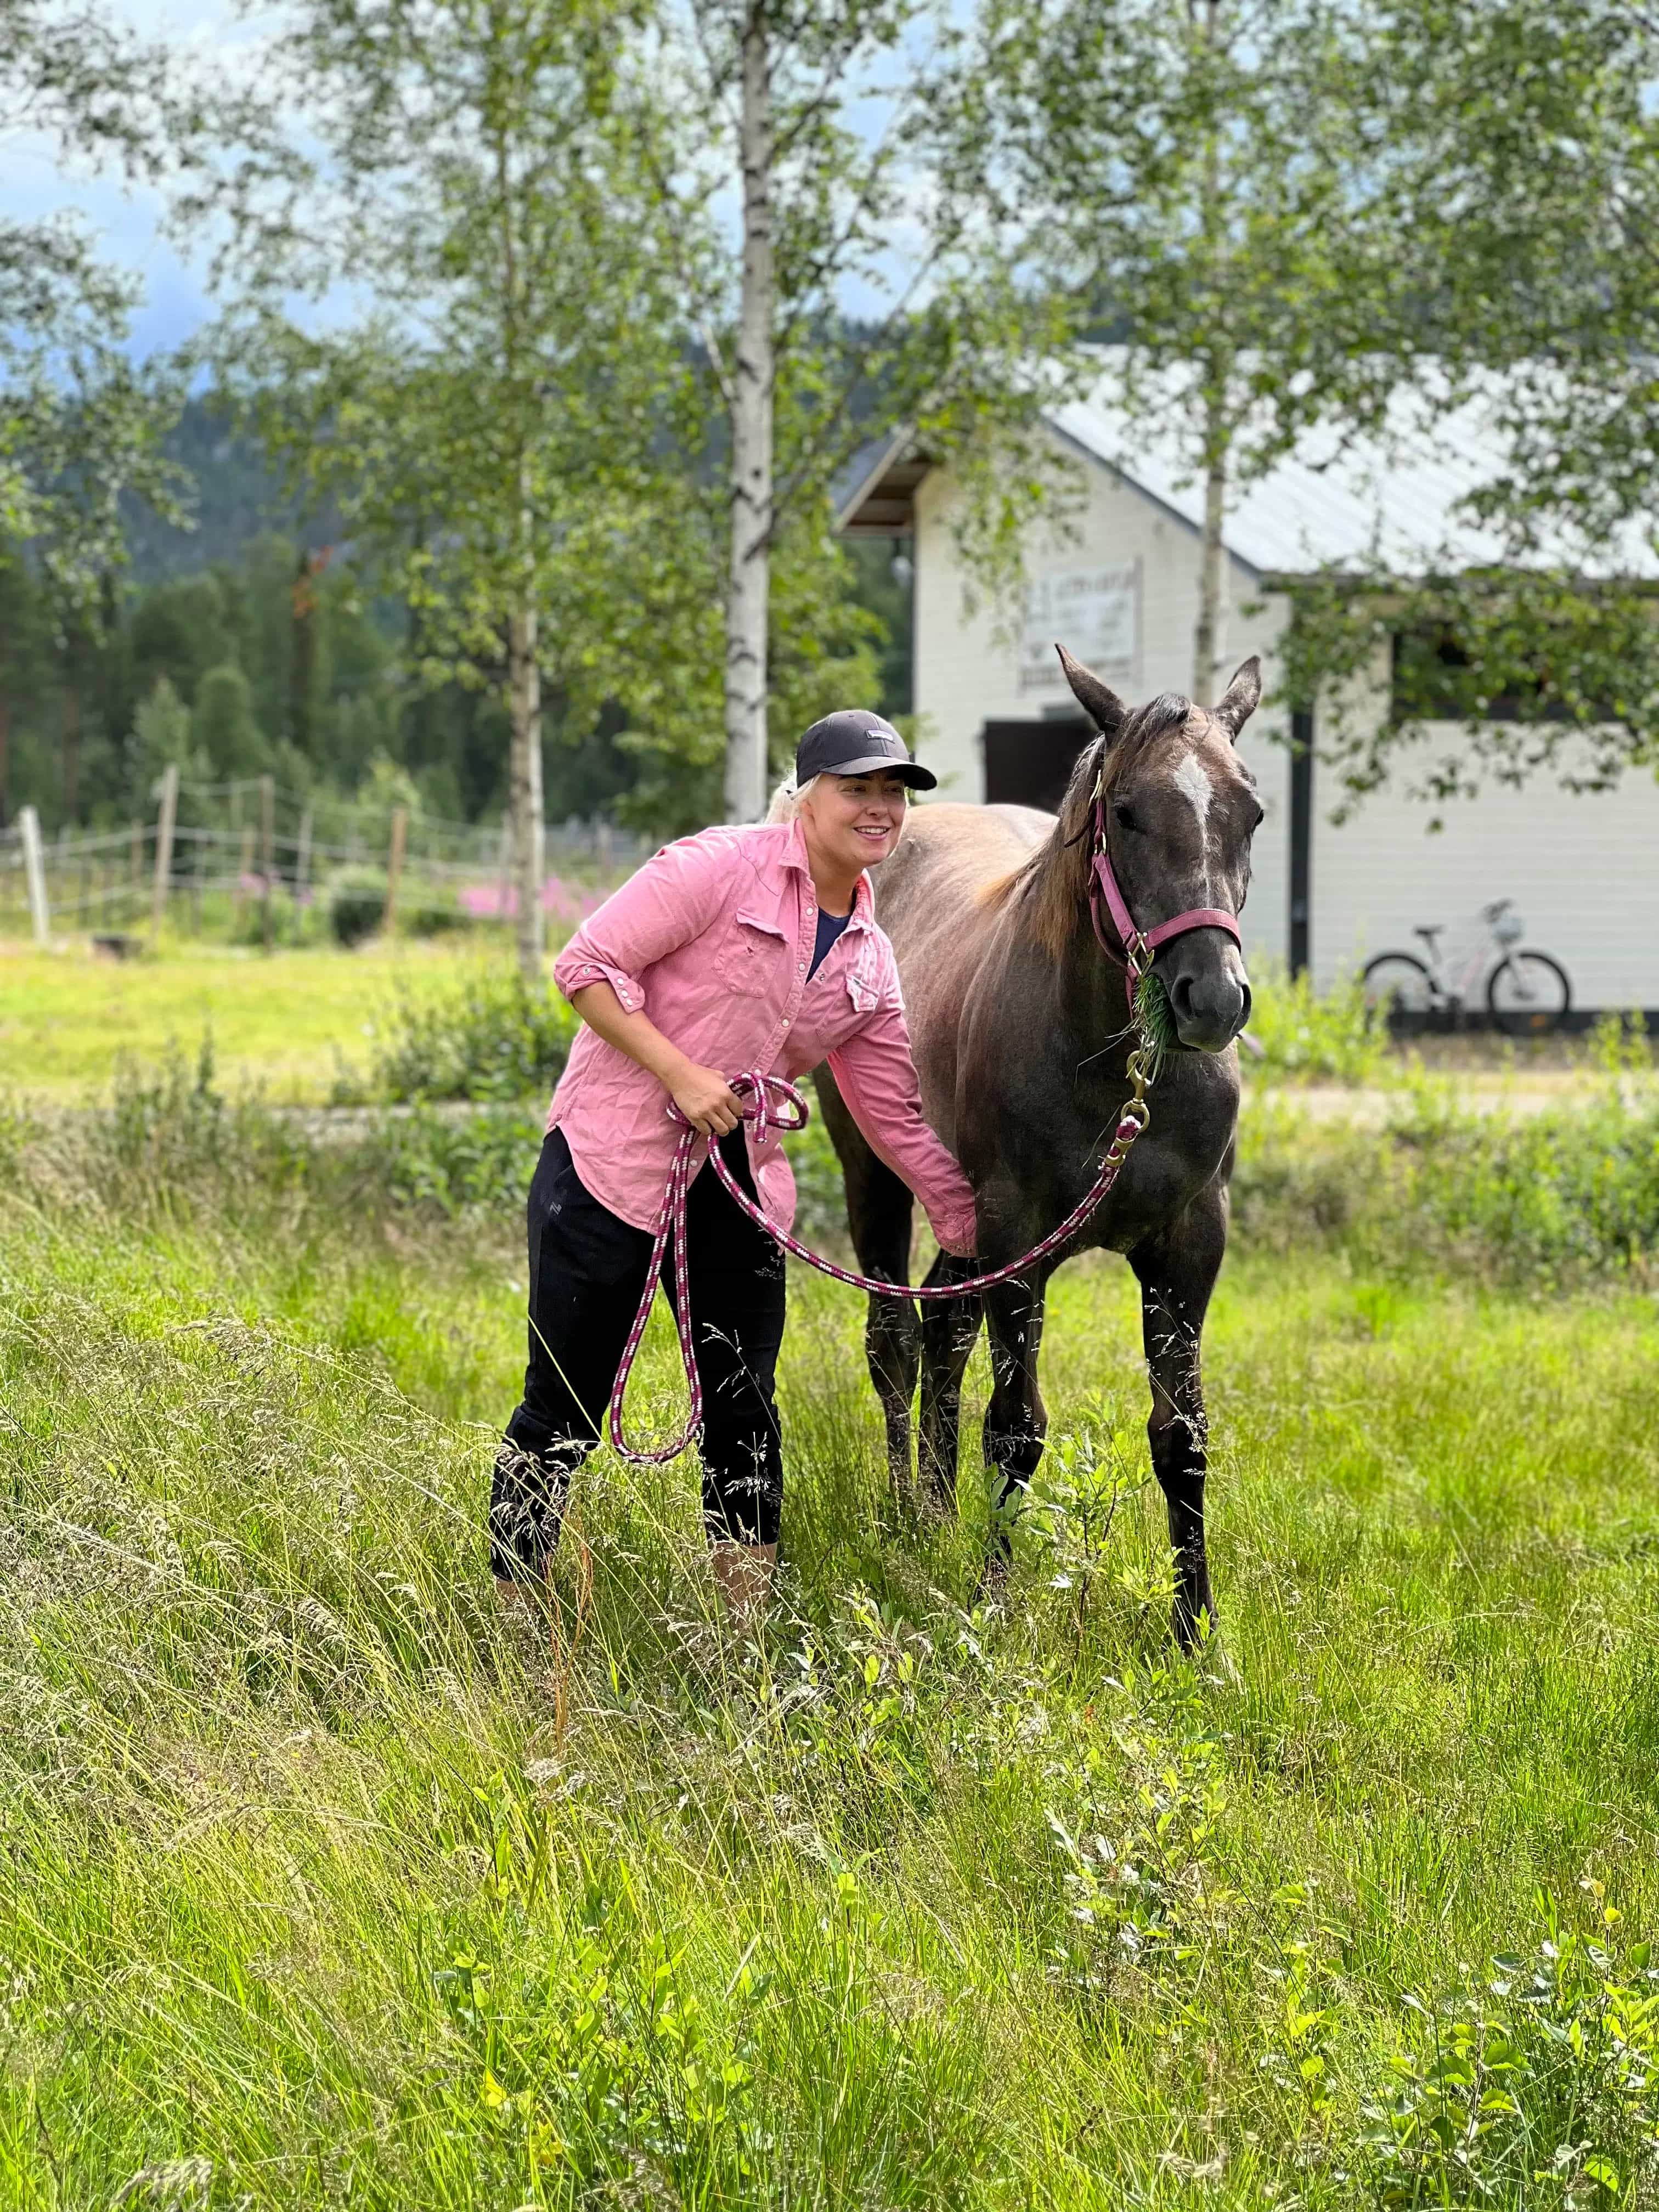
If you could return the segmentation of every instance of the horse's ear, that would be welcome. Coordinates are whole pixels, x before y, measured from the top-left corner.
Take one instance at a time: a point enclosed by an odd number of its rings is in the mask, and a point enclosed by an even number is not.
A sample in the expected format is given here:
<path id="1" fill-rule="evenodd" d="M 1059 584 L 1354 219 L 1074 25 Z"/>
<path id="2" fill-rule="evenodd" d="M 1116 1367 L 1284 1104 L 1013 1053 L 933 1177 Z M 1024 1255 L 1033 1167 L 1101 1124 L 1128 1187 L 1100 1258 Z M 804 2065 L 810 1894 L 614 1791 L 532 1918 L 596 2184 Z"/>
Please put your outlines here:
<path id="1" fill-rule="evenodd" d="M 1117 738 L 1127 714 L 1124 704 L 1107 685 L 1068 653 L 1063 644 L 1055 644 L 1062 668 L 1071 690 L 1109 743 Z"/>
<path id="2" fill-rule="evenodd" d="M 1213 719 L 1221 724 L 1236 741 L 1242 726 L 1259 704 L 1262 690 L 1261 660 L 1254 655 L 1244 661 L 1234 675 L 1224 695 L 1212 712 Z"/>

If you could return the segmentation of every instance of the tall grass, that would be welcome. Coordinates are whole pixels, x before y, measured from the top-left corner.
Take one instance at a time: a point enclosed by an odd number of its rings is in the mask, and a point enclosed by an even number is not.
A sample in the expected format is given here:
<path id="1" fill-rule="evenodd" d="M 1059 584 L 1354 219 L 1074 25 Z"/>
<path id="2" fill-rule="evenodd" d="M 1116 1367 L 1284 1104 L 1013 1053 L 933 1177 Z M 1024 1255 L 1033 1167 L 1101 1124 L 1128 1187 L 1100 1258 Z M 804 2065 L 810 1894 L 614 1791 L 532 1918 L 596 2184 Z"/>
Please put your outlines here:
<path id="1" fill-rule="evenodd" d="M 398 1202 L 364 1156 L 307 1147 L 216 1096 L 200 1067 L 101 1124 L 12 1131 L 0 1240 L 4 1893 L 0 2202 L 21 2205 L 714 2206 L 1650 2205 L 1656 2201 L 1653 1967 L 1642 1943 L 1659 1917 L 1658 1497 L 1649 1302 L 1619 1291 L 1550 1302 L 1364 1268 L 1352 1245 L 1246 1243 L 1219 1291 L 1206 1340 L 1215 1459 L 1211 1528 L 1225 1639 L 1188 1666 L 1166 1648 L 1167 1544 L 1146 1455 L 1137 1308 L 1115 1261 L 1078 1262 L 1056 1280 L 1044 1353 L 1055 1437 L 1002 1586 L 981 1582 L 985 1499 L 965 1470 L 960 1522 L 939 1524 L 888 1486 L 855 1298 L 798 1278 L 782 1379 L 788 1481 L 781 1594 L 762 1642 L 733 1642 L 715 1614 L 689 1464 L 644 1475 L 598 1455 L 582 1480 L 547 1620 L 496 1612 L 478 1528 L 490 1454 L 522 1358 L 522 1259 L 500 1217 Z M 648 1339 L 635 1419 L 667 1426 L 677 1385 L 660 1315 Z M 988 1382 L 980 1354 L 969 1374 L 969 1429 Z"/>

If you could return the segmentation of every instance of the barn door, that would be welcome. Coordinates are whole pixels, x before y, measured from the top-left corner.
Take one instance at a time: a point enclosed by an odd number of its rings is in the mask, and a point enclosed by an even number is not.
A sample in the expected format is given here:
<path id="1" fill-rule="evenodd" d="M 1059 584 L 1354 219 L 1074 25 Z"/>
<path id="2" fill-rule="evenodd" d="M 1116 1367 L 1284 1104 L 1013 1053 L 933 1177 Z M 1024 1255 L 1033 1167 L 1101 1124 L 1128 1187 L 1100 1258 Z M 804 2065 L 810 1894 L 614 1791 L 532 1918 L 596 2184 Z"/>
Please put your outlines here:
<path id="1" fill-rule="evenodd" d="M 983 733 L 987 803 L 1016 804 L 1053 811 L 1057 809 L 1078 757 L 1095 734 L 1090 723 L 1081 719 L 986 722 Z"/>

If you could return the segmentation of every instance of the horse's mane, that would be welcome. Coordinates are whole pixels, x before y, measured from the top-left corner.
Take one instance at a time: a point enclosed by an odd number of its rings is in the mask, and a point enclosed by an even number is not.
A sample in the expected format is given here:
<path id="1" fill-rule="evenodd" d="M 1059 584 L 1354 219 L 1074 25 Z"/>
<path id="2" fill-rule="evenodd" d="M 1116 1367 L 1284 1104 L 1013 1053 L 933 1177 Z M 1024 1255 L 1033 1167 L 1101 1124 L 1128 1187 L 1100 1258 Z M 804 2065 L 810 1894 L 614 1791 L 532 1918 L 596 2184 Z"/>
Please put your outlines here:
<path id="1" fill-rule="evenodd" d="M 1080 754 L 1059 808 L 1054 830 L 1023 866 L 987 891 L 988 902 L 1016 904 L 1023 927 L 1055 959 L 1061 958 L 1086 911 L 1093 854 L 1091 831 L 1097 780 L 1108 797 L 1128 766 L 1152 739 L 1185 723 L 1193 703 L 1182 695 L 1165 692 L 1128 714 L 1115 738 L 1098 738 Z"/>

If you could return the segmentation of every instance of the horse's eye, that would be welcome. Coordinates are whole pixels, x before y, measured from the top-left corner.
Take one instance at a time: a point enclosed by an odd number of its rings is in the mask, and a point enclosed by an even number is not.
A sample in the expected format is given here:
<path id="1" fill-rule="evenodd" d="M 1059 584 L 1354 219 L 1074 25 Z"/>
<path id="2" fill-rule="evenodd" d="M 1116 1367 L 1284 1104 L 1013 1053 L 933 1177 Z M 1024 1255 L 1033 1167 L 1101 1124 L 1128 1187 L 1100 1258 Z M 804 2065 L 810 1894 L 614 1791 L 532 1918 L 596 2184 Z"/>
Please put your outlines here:
<path id="1" fill-rule="evenodd" d="M 1123 830 L 1129 832 L 1138 832 L 1141 825 L 1132 807 L 1125 802 L 1114 802 L 1113 811 L 1114 821 Z"/>
<path id="2" fill-rule="evenodd" d="M 1265 810 L 1258 805 L 1255 808 L 1253 820 L 1250 824 L 1250 835 L 1259 829 L 1265 819 Z"/>

